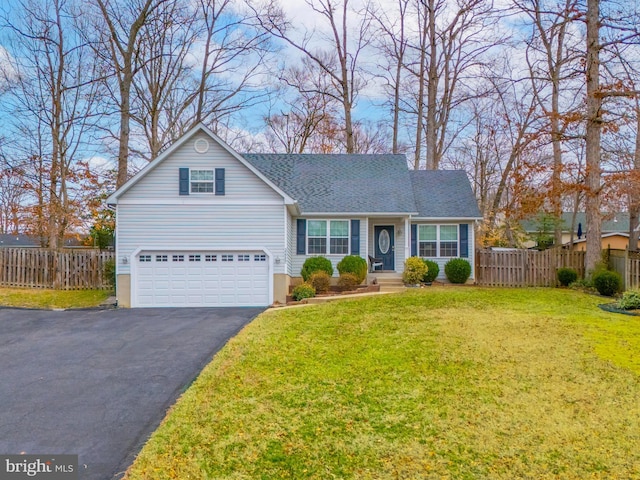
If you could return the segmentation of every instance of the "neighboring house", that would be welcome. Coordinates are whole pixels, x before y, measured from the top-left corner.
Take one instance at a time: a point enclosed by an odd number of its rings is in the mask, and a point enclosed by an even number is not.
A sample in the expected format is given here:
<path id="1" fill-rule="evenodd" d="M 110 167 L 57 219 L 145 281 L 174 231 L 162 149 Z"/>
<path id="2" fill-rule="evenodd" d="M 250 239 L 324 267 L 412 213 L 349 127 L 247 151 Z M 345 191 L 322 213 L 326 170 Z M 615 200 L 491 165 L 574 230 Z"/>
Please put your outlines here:
<path id="1" fill-rule="evenodd" d="M 628 212 L 620 212 L 611 214 L 605 214 L 601 224 L 602 244 L 603 249 L 609 248 L 622 249 L 626 249 L 628 245 L 629 223 L 630 221 Z M 584 250 L 587 229 L 586 216 L 585 212 L 577 212 L 575 215 L 575 221 L 573 229 L 573 234 L 574 248 Z M 570 247 L 572 224 L 574 213 L 570 212 L 566 212 L 562 214 L 562 245 Z M 535 237 L 539 232 L 540 227 L 538 223 L 535 219 L 531 219 L 520 222 L 523 228 L 530 237 Z M 535 246 L 535 241 L 532 240 L 524 246 L 529 247 Z M 553 237 L 553 231 L 549 234 Z"/>
<path id="2" fill-rule="evenodd" d="M 324 255 L 335 265 L 346 255 L 374 256 L 383 259 L 385 270 L 401 273 L 406 257 L 417 254 L 435 260 L 442 266 L 449 258 L 464 257 L 474 264 L 474 222 L 481 217 L 466 174 L 461 171 L 409 171 L 404 155 L 240 155 L 201 124 L 187 133 L 111 196 L 107 202 L 116 206 L 117 297 L 119 305 L 127 307 L 176 306 L 265 306 L 275 302 L 284 302 L 293 278 L 299 277 L 303 262 L 311 256 Z"/>
<path id="3" fill-rule="evenodd" d="M 36 248 L 40 247 L 40 242 L 37 238 L 30 236 L 22 234 L 0 234 L 0 248 L 4 247 L 21 248 Z"/>
<path id="4" fill-rule="evenodd" d="M 37 237 L 21 234 L 0 234 L 0 248 L 4 247 L 9 248 L 41 248 L 41 240 Z M 66 238 L 65 237 L 63 248 L 85 248 L 82 241 L 75 236 Z"/>
<path id="5" fill-rule="evenodd" d="M 627 250 L 629 243 L 629 234 L 622 232 L 614 232 L 610 233 L 606 233 L 601 235 L 601 249 L 610 249 Z M 573 250 L 580 251 L 586 251 L 586 239 L 584 234 L 580 240 L 575 240 L 573 246 Z M 638 246 L 640 247 L 640 242 L 638 242 Z"/>

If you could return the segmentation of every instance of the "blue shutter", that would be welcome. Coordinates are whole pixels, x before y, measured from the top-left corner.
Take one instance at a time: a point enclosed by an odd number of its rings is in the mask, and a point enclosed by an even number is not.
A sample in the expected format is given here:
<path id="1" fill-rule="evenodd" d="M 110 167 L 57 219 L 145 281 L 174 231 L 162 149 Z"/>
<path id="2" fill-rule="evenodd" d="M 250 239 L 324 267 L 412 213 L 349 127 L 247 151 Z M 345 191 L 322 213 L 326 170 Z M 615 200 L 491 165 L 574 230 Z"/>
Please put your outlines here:
<path id="1" fill-rule="evenodd" d="M 215 168 L 215 195 L 225 195 L 225 168 Z"/>
<path id="2" fill-rule="evenodd" d="M 417 235 L 417 225 L 412 223 L 411 228 L 411 256 L 417 256 L 418 252 L 417 246 L 418 242 Z"/>
<path id="3" fill-rule="evenodd" d="M 179 195 L 189 195 L 189 168 L 179 168 Z"/>
<path id="4" fill-rule="evenodd" d="M 469 258 L 469 234 L 468 230 L 469 224 L 459 224 L 460 240 L 460 258 Z"/>
<path id="5" fill-rule="evenodd" d="M 306 252 L 306 219 L 297 219 L 297 233 L 296 250 L 296 254 L 300 255 L 304 255 Z"/>
<path id="6" fill-rule="evenodd" d="M 360 220 L 352 219 L 351 222 L 351 255 L 360 255 Z"/>

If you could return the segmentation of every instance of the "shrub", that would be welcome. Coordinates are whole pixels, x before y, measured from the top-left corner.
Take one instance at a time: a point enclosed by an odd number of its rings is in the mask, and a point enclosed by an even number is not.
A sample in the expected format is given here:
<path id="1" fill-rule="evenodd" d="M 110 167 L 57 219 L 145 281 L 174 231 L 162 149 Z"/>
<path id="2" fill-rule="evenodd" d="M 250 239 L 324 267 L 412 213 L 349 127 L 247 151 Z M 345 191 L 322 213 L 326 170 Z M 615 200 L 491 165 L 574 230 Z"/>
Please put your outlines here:
<path id="1" fill-rule="evenodd" d="M 422 280 L 424 276 L 428 273 L 428 268 L 425 262 L 421 258 L 413 256 L 406 259 L 404 266 L 403 279 L 404 283 L 410 285 L 419 284 Z"/>
<path id="2" fill-rule="evenodd" d="M 301 272 L 301 274 L 305 282 L 308 280 L 312 273 L 319 271 L 324 271 L 331 277 L 334 271 L 331 262 L 325 257 L 319 256 L 311 257 L 305 260 Z"/>
<path id="3" fill-rule="evenodd" d="M 428 269 L 425 275 L 423 276 L 422 281 L 424 283 L 430 283 L 434 281 L 437 277 L 439 273 L 440 269 L 438 264 L 434 261 L 430 260 L 423 260 L 426 265 Z"/>
<path id="4" fill-rule="evenodd" d="M 337 264 L 337 268 L 340 274 L 349 273 L 354 274 L 359 280 L 358 284 L 362 283 L 366 279 L 368 268 L 367 261 L 363 258 L 359 256 L 355 255 L 350 255 L 345 257 Z"/>
<path id="5" fill-rule="evenodd" d="M 349 273 L 344 273 L 340 275 L 338 281 L 338 285 L 341 289 L 346 291 L 353 290 L 361 283 L 356 275 Z"/>
<path id="6" fill-rule="evenodd" d="M 301 299 L 311 298 L 315 296 L 316 292 L 313 286 L 305 282 L 295 287 L 292 292 L 292 298 L 296 301 L 303 300 Z"/>
<path id="7" fill-rule="evenodd" d="M 110 259 L 105 261 L 103 265 L 103 273 L 105 282 L 113 288 L 116 283 L 116 264 L 114 259 Z"/>
<path id="8" fill-rule="evenodd" d="M 470 276 L 471 272 L 471 267 L 470 263 L 466 260 L 461 258 L 453 258 L 448 261 L 445 265 L 445 274 L 447 278 L 451 283 L 458 284 L 463 284 L 467 281 Z"/>
<path id="9" fill-rule="evenodd" d="M 593 285 L 601 295 L 608 296 L 613 296 L 621 290 L 622 284 L 622 277 L 616 272 L 605 270 L 602 271 L 596 272 L 593 277 Z"/>
<path id="10" fill-rule="evenodd" d="M 329 291 L 330 287 L 331 277 L 324 271 L 320 270 L 311 274 L 308 280 L 309 284 L 314 287 L 316 293 L 325 293 Z"/>
<path id="11" fill-rule="evenodd" d="M 626 310 L 640 309 L 640 290 L 631 290 L 623 293 L 617 304 L 618 308 Z"/>
<path id="12" fill-rule="evenodd" d="M 578 275 L 575 269 L 565 267 L 557 269 L 557 278 L 559 282 L 562 286 L 568 286 L 573 283 L 578 279 Z"/>

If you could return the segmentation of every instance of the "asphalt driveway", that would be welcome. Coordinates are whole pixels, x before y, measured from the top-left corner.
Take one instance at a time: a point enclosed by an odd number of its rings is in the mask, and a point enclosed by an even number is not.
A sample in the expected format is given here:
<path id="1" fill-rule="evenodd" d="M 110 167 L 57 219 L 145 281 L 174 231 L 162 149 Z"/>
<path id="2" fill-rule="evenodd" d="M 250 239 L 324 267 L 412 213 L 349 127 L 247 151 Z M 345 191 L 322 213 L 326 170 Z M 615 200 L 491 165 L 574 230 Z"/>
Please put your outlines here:
<path id="1" fill-rule="evenodd" d="M 196 308 L 192 309 L 123 309 L 72 311 L 47 311 L 0 309 L 0 454 L 79 454 L 79 479 L 104 480 L 121 477 L 151 433 L 159 424 L 167 410 L 223 345 L 263 309 L 257 308 Z"/>

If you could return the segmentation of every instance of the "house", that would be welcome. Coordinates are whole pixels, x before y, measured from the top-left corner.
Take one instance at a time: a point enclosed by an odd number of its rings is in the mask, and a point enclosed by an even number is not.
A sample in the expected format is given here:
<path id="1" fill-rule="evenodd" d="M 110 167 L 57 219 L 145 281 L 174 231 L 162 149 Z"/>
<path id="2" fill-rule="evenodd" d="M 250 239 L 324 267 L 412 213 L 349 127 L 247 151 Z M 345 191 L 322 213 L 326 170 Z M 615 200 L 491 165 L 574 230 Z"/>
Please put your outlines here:
<path id="1" fill-rule="evenodd" d="M 32 236 L 21 234 L 0 234 L 0 248 L 4 247 L 11 248 L 36 248 L 40 247 L 40 242 L 38 238 Z"/>
<path id="2" fill-rule="evenodd" d="M 614 213 L 604 213 L 601 225 L 602 242 L 601 243 L 603 249 L 611 248 L 614 249 L 627 249 L 628 245 L 630 219 L 628 212 L 618 212 Z M 575 221 L 573 221 L 574 212 L 564 212 L 562 215 L 562 245 L 568 248 L 571 247 L 572 231 L 573 229 L 573 249 L 583 251 L 585 250 L 587 226 L 585 212 L 575 212 Z M 540 228 L 539 222 L 534 219 L 530 219 L 521 222 L 522 227 L 530 237 L 534 237 L 539 234 Z M 536 241 L 532 240 L 524 246 L 531 247 L 535 246 Z M 553 231 L 548 232 L 548 234 L 553 237 Z"/>
<path id="3" fill-rule="evenodd" d="M 481 217 L 466 174 L 460 171 L 409 171 L 404 155 L 240 155 L 204 126 L 197 125 L 108 198 L 108 203 L 116 207 L 116 259 L 118 304 L 127 307 L 176 306 L 265 306 L 275 302 L 284 302 L 293 278 L 299 277 L 303 263 L 310 256 L 324 255 L 335 265 L 347 254 L 382 258 L 384 270 L 401 273 L 406 258 L 417 254 L 444 264 L 449 258 L 464 257 L 474 264 L 474 222 Z"/>

